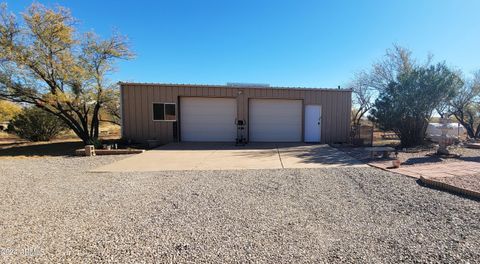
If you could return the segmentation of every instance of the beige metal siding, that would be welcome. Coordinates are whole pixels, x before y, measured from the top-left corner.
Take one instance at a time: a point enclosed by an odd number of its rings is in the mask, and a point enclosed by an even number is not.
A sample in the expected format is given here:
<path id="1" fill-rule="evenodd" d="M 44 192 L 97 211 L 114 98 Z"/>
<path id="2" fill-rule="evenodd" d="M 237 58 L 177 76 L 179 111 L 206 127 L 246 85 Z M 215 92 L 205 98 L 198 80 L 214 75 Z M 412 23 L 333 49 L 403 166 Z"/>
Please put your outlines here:
<path id="1" fill-rule="evenodd" d="M 141 142 L 150 139 L 159 140 L 163 143 L 172 142 L 179 139 L 181 129 L 179 119 L 181 108 L 179 97 L 211 97 L 236 98 L 238 107 L 238 118 L 248 121 L 246 131 L 248 131 L 249 99 L 254 98 L 274 98 L 303 100 L 303 108 L 308 104 L 322 105 L 321 143 L 346 142 L 350 131 L 351 99 L 351 91 L 347 90 L 323 89 L 281 88 L 249 88 L 218 86 L 177 85 L 122 83 L 122 96 L 123 136 L 134 141 Z M 164 121 L 153 121 L 152 102 L 177 103 L 177 126 L 176 135 L 174 135 L 174 122 Z M 302 124 L 302 135 L 304 129 Z"/>

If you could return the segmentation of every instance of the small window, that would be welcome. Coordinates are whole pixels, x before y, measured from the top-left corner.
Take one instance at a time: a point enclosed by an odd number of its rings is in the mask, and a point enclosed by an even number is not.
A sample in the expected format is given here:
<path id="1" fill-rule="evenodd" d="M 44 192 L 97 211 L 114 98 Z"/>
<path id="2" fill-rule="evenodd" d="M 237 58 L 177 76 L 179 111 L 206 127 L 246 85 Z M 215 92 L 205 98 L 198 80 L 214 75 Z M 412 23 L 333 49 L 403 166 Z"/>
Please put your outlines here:
<path id="1" fill-rule="evenodd" d="M 153 119 L 156 120 L 165 120 L 164 115 L 165 111 L 164 110 L 164 104 L 156 103 L 154 103 L 153 106 Z"/>
<path id="2" fill-rule="evenodd" d="M 175 104 L 165 104 L 165 120 L 174 121 L 176 120 L 176 109 Z"/>
<path id="3" fill-rule="evenodd" d="M 176 104 L 172 103 L 153 103 L 153 120 L 156 121 L 176 121 Z"/>

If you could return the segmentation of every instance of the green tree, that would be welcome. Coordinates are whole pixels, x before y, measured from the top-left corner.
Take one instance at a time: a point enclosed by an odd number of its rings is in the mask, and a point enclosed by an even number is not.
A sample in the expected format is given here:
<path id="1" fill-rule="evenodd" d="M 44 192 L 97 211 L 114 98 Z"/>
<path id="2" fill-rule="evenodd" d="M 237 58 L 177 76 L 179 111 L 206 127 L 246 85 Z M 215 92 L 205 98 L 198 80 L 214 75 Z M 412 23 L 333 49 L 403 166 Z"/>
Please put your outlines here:
<path id="1" fill-rule="evenodd" d="M 52 114 L 35 107 L 31 107 L 25 109 L 11 120 L 8 131 L 16 134 L 20 137 L 32 141 L 48 141 L 52 139 L 60 133 L 66 130 L 67 126 L 59 118 Z"/>
<path id="2" fill-rule="evenodd" d="M 5 4 L 1 7 L 0 20 L 0 97 L 15 102 L 27 103 L 35 106 L 58 117 L 86 144 L 96 142 L 99 134 L 100 112 L 106 102 L 111 102 L 113 94 L 113 87 L 106 76 L 114 70 L 114 62 L 118 59 L 129 59 L 133 57 L 125 38 L 115 33 L 111 38 L 103 40 L 91 32 L 80 34 L 75 30 L 75 21 L 68 9 L 61 7 L 51 9 L 39 4 L 32 4 L 22 16 L 24 20 L 18 21 L 14 15 L 8 12 Z"/>
<path id="3" fill-rule="evenodd" d="M 428 124 L 433 112 L 441 103 L 449 100 L 454 97 L 459 88 L 464 84 L 458 75 L 447 67 L 443 62 L 439 64 L 427 66 L 415 66 L 397 76 L 395 80 L 390 82 L 387 88 L 381 92 L 374 104 L 372 109 L 370 118 L 379 125 L 381 129 L 394 131 L 400 139 L 402 147 L 412 147 L 423 143 L 425 138 L 425 134 Z"/>

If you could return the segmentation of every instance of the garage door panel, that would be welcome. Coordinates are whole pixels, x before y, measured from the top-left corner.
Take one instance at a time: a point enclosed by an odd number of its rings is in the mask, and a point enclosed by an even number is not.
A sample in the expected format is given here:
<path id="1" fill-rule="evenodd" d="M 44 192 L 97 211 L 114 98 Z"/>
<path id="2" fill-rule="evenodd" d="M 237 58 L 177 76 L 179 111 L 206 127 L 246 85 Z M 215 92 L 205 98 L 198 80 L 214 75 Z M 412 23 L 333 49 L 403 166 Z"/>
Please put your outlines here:
<path id="1" fill-rule="evenodd" d="M 249 131 L 250 141 L 257 142 L 300 142 L 302 139 L 302 100 L 263 99 L 251 99 L 249 106 L 249 121 L 250 119 Z"/>
<path id="2" fill-rule="evenodd" d="M 236 135 L 236 127 L 234 123 L 235 119 L 237 116 L 237 109 L 236 100 L 232 98 L 213 98 L 191 97 L 182 97 L 180 105 L 181 125 L 181 137 L 182 141 L 215 141 L 220 142 L 235 141 Z"/>

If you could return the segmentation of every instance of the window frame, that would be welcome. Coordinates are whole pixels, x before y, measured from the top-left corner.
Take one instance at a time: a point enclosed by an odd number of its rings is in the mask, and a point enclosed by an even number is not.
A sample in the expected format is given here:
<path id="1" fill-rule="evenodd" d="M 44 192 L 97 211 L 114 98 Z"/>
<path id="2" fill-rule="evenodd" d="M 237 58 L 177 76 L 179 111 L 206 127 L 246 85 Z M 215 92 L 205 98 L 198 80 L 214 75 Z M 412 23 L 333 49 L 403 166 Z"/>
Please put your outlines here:
<path id="1" fill-rule="evenodd" d="M 152 102 L 152 120 L 155 122 L 177 122 L 178 117 L 178 113 L 177 104 L 173 102 Z M 173 120 L 166 120 L 165 118 L 166 116 L 166 108 L 165 108 L 167 104 L 172 105 L 174 105 L 175 109 L 175 119 Z M 164 115 L 163 117 L 164 119 L 155 119 L 154 110 L 155 104 L 163 104 L 163 110 Z"/>

